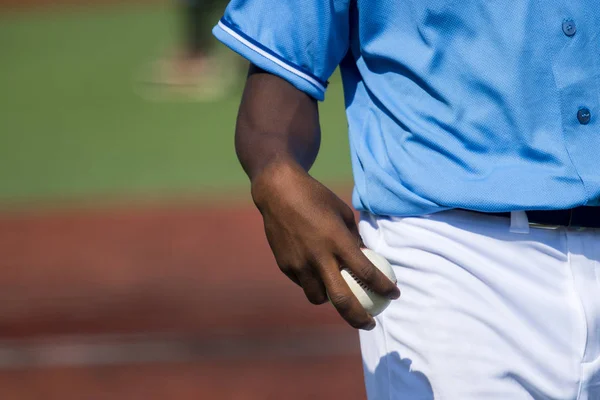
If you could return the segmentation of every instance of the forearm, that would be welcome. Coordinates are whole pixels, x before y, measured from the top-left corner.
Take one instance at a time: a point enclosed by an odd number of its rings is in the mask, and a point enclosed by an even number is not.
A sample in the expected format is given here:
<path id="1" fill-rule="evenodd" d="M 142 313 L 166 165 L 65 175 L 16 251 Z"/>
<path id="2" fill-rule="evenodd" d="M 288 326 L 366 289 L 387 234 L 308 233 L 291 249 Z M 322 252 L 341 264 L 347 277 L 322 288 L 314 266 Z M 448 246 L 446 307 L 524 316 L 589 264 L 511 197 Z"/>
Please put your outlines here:
<path id="1" fill-rule="evenodd" d="M 243 95 L 237 122 L 235 139 L 236 151 L 241 164 L 252 183 L 266 170 L 278 164 L 296 164 L 307 172 L 316 160 L 320 144 L 320 131 L 317 101 L 282 79 L 251 66 Z"/>

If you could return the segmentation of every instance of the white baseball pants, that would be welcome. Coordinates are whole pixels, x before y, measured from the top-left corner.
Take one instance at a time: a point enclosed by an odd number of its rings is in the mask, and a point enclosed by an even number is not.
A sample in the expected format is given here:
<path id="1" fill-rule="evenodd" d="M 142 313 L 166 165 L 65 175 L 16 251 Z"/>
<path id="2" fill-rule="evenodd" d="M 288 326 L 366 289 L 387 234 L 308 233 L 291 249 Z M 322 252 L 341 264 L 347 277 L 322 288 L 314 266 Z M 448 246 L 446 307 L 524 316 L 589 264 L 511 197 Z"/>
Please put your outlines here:
<path id="1" fill-rule="evenodd" d="M 600 230 L 588 229 L 583 230 L 530 228 L 528 233 L 511 233 L 510 219 L 460 211 L 449 211 L 416 218 L 385 218 L 362 214 L 360 230 L 366 245 L 386 257 L 394 267 L 403 296 L 376 318 L 377 327 L 371 332 L 361 331 L 360 336 L 367 393 L 370 400 L 475 400 L 488 399 L 519 400 L 523 399 L 600 400 Z"/>

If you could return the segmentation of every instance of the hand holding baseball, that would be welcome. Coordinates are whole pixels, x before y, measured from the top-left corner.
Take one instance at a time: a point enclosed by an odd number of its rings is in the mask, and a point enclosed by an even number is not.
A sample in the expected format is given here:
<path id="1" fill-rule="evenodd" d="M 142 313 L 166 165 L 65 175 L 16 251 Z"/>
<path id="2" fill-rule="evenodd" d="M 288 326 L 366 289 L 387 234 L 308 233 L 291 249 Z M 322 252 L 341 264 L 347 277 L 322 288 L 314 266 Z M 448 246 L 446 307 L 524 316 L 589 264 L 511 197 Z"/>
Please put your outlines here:
<path id="1" fill-rule="evenodd" d="M 375 325 L 375 321 L 353 293 L 341 273 L 341 269 L 347 269 L 371 292 L 388 299 L 397 299 L 400 295 L 398 287 L 385 274 L 375 267 L 369 259 L 361 250 L 362 242 L 359 235 L 352 210 L 333 193 L 305 172 L 302 168 L 287 163 L 263 172 L 264 177 L 260 177 L 253 182 L 252 192 L 254 200 L 263 217 L 267 238 L 280 269 L 293 281 L 302 287 L 308 300 L 315 305 L 327 302 L 328 297 L 341 316 L 353 327 L 363 329 L 372 329 Z"/>
<path id="2" fill-rule="evenodd" d="M 349 269 L 345 268 L 341 270 L 342 276 L 348 285 L 354 295 L 358 300 L 363 308 L 372 316 L 378 315 L 386 309 L 390 305 L 391 300 L 374 292 Z M 397 280 L 393 269 L 387 260 L 379 254 L 367 248 L 362 248 L 361 250 L 373 265 L 380 271 L 391 281 L 396 284 Z"/>

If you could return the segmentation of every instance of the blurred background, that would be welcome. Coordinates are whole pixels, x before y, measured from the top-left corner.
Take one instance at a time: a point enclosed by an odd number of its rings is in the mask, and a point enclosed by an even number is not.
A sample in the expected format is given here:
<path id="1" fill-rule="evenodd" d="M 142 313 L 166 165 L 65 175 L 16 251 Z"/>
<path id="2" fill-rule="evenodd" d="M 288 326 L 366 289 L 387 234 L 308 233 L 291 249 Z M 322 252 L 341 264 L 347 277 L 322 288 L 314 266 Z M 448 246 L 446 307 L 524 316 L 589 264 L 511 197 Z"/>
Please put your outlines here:
<path id="1" fill-rule="evenodd" d="M 365 398 L 357 333 L 344 325 L 330 306 L 311 307 L 301 292 L 279 272 L 264 237 L 260 215 L 252 208 L 246 179 L 232 150 L 235 119 L 247 64 L 213 39 L 210 31 L 225 8 L 225 0 L 0 0 L 0 399 L 274 399 Z M 351 174 L 341 84 L 336 73 L 321 108 L 323 143 L 313 174 L 347 200 L 351 190 Z"/>

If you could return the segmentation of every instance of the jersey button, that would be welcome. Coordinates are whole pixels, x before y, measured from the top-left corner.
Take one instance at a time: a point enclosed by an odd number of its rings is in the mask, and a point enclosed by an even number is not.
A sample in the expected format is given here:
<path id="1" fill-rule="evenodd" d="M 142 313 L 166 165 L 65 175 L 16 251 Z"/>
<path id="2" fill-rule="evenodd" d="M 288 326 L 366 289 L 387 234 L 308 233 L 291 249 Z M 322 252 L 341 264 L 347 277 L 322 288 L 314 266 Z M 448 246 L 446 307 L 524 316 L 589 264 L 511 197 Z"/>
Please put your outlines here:
<path id="1" fill-rule="evenodd" d="M 584 107 L 584 108 L 579 109 L 577 114 L 577 118 L 580 123 L 580 124 L 585 125 L 589 123 L 591 118 L 591 113 L 589 109 Z"/>
<path id="2" fill-rule="evenodd" d="M 562 25 L 562 29 L 565 35 L 570 37 L 574 35 L 575 35 L 577 29 L 576 28 L 575 22 L 572 20 L 565 20 Z"/>

